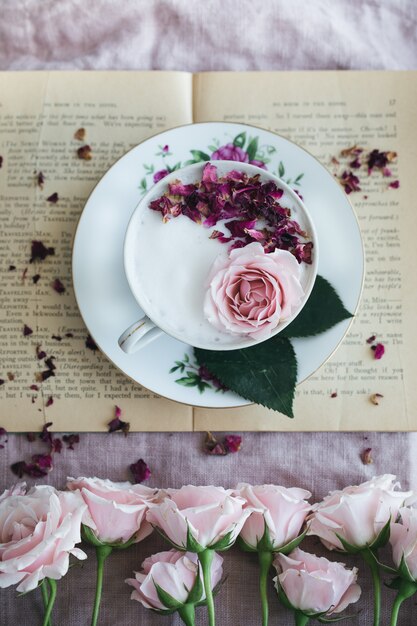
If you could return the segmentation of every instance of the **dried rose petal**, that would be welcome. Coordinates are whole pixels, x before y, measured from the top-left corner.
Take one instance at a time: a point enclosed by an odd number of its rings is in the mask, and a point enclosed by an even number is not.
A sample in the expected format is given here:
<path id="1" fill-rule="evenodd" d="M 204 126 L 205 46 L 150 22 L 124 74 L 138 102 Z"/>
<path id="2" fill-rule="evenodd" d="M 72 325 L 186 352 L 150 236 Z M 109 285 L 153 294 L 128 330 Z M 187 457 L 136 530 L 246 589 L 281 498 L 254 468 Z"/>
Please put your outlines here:
<path id="1" fill-rule="evenodd" d="M 384 397 L 383 396 L 383 395 L 379 393 L 375 393 L 370 396 L 370 401 L 375 405 L 379 405 L 379 399 Z"/>
<path id="2" fill-rule="evenodd" d="M 44 361 L 49 370 L 55 370 L 56 368 L 56 366 L 53 361 L 55 360 L 55 357 L 52 355 Z"/>
<path id="3" fill-rule="evenodd" d="M 15 374 L 11 372 L 7 372 L 7 377 L 9 381 L 14 381 L 15 379 Z"/>
<path id="4" fill-rule="evenodd" d="M 41 278 L 40 274 L 34 274 L 36 275 L 32 276 L 32 280 L 34 284 L 37 284 L 40 278 Z"/>
<path id="5" fill-rule="evenodd" d="M 90 146 L 89 145 L 85 145 L 81 147 L 80 147 L 77 151 L 78 158 L 84 160 L 91 160 L 92 158 L 92 150 Z"/>
<path id="6" fill-rule="evenodd" d="M 143 459 L 139 459 L 137 462 L 130 465 L 129 468 L 133 476 L 134 482 L 135 484 L 140 483 L 148 479 L 151 475 L 151 471 L 146 463 Z"/>
<path id="7" fill-rule="evenodd" d="M 366 448 L 361 454 L 362 463 L 366 465 L 368 464 L 372 464 L 373 463 L 373 459 L 371 455 L 372 449 L 373 448 Z"/>
<path id="8" fill-rule="evenodd" d="M 62 448 L 63 446 L 62 442 L 60 438 L 54 438 L 52 441 L 51 447 L 51 451 L 55 453 L 61 453 Z"/>
<path id="9" fill-rule="evenodd" d="M 40 383 L 43 382 L 51 377 L 55 376 L 55 372 L 49 369 L 41 372 L 36 372 L 35 376 L 35 380 Z"/>
<path id="10" fill-rule="evenodd" d="M 80 437 L 78 434 L 71 434 L 69 435 L 65 435 L 63 436 L 63 440 L 67 445 L 67 449 L 74 450 L 74 445 L 79 443 Z"/>
<path id="11" fill-rule="evenodd" d="M 340 155 L 345 158 L 347 157 L 354 156 L 358 156 L 363 152 L 363 148 L 358 147 L 356 144 L 352 146 L 341 150 Z"/>
<path id="12" fill-rule="evenodd" d="M 3 160 L 4 160 L 2 156 L 0 156 L 0 169 L 1 169 L 3 164 Z"/>
<path id="13" fill-rule="evenodd" d="M 47 201 L 53 204 L 55 204 L 58 202 L 59 198 L 58 194 L 59 193 L 55 192 L 54 193 L 50 195 L 47 199 Z"/>
<path id="14" fill-rule="evenodd" d="M 68 338 L 73 338 L 74 336 L 75 335 L 71 332 L 67 332 L 66 334 L 65 332 L 65 337 Z"/>
<path id="15" fill-rule="evenodd" d="M 55 254 L 55 249 L 52 247 L 46 247 L 41 241 L 33 240 L 31 246 L 31 254 L 30 263 L 35 262 L 33 261 L 39 260 L 43 261 L 47 256 Z"/>
<path id="16" fill-rule="evenodd" d="M 336 398 L 338 395 L 336 391 L 334 392 L 332 392 L 330 396 L 332 398 Z"/>
<path id="17" fill-rule="evenodd" d="M 366 341 L 366 343 L 371 344 L 375 341 L 376 337 L 376 335 L 371 335 Z"/>
<path id="18" fill-rule="evenodd" d="M 211 432 L 207 432 L 203 444 L 203 449 L 207 454 L 214 455 L 223 456 L 227 454 L 228 452 L 223 444 L 218 441 Z"/>
<path id="19" fill-rule="evenodd" d="M 14 265 L 9 265 L 8 271 L 14 271 L 16 270 L 16 266 Z"/>
<path id="20" fill-rule="evenodd" d="M 45 351 L 41 350 L 41 346 L 39 343 L 36 347 L 36 355 L 38 359 L 43 359 L 47 356 Z"/>
<path id="21" fill-rule="evenodd" d="M 127 437 L 130 427 L 130 423 L 124 421 L 120 419 L 122 413 L 120 407 L 115 406 L 115 416 L 108 424 L 108 433 L 112 433 L 118 431 L 122 431 Z"/>
<path id="22" fill-rule="evenodd" d="M 400 186 L 400 181 L 398 180 L 396 180 L 389 183 L 388 187 L 394 189 L 398 189 Z"/>
<path id="23" fill-rule="evenodd" d="M 56 278 L 51 285 L 54 290 L 58 293 L 61 294 L 65 292 L 66 291 L 65 287 L 59 278 Z"/>
<path id="24" fill-rule="evenodd" d="M 74 139 L 80 141 L 84 141 L 86 135 L 86 131 L 85 128 L 80 128 L 74 132 Z"/>
<path id="25" fill-rule="evenodd" d="M 381 343 L 379 343 L 374 346 L 371 346 L 371 348 L 374 352 L 374 357 L 376 360 L 380 360 L 383 356 L 385 352 L 385 348 L 383 344 Z"/>
<path id="26" fill-rule="evenodd" d="M 40 171 L 37 175 L 37 184 L 42 190 L 45 182 L 45 178 L 42 172 Z"/>
<path id="27" fill-rule="evenodd" d="M 5 384 L 5 380 L 4 379 L 0 379 L 0 386 L 1 386 Z"/>
<path id="28" fill-rule="evenodd" d="M 52 396 L 49 396 L 45 404 L 46 407 L 48 407 L 52 405 L 54 401 L 54 400 Z"/>
<path id="29" fill-rule="evenodd" d="M 62 337 L 59 335 L 52 335 L 51 338 L 56 341 L 59 342 L 63 341 L 62 340 Z"/>
<path id="30" fill-rule="evenodd" d="M 89 349 L 93 351 L 98 350 L 98 347 L 93 339 L 89 333 L 85 341 L 85 346 Z"/>
<path id="31" fill-rule="evenodd" d="M 30 387 L 31 390 L 35 391 L 39 391 L 39 389 L 38 385 L 32 384 Z"/>
<path id="32" fill-rule="evenodd" d="M 224 444 L 226 448 L 229 453 L 234 453 L 238 452 L 241 448 L 242 442 L 242 437 L 238 435 L 226 435 L 224 438 Z"/>
<path id="33" fill-rule="evenodd" d="M 33 334 L 33 330 L 27 325 L 25 324 L 23 328 L 23 334 L 24 336 L 28 336 L 32 334 Z"/>
<path id="34" fill-rule="evenodd" d="M 3 449 L 5 444 L 8 442 L 7 431 L 4 427 L 0 427 L 0 449 Z"/>
<path id="35" fill-rule="evenodd" d="M 28 271 L 28 267 L 27 267 L 23 270 L 21 278 L 22 283 L 24 283 L 26 279 Z"/>
<path id="36" fill-rule="evenodd" d="M 40 470 L 44 472 L 48 472 L 53 468 L 52 460 L 52 456 L 49 454 L 36 454 L 32 456 L 33 465 L 36 466 Z"/>
<path id="37" fill-rule="evenodd" d="M 48 429 L 53 425 L 53 422 L 49 422 L 44 425 L 40 434 L 39 433 L 39 438 L 45 443 L 49 443 L 47 444 L 52 445 L 52 433 L 50 433 Z"/>
<path id="38" fill-rule="evenodd" d="M 32 432 L 26 434 L 27 441 L 31 442 L 31 443 L 35 441 L 36 439 L 36 434 Z"/>
<path id="39" fill-rule="evenodd" d="M 10 468 L 12 472 L 20 478 L 22 478 L 26 470 L 27 464 L 23 461 L 19 461 L 21 462 L 16 462 L 11 465 Z"/>
<path id="40" fill-rule="evenodd" d="M 361 190 L 359 178 L 351 171 L 345 170 L 340 177 L 340 181 L 346 193 L 349 194 L 352 192 L 360 191 Z"/>

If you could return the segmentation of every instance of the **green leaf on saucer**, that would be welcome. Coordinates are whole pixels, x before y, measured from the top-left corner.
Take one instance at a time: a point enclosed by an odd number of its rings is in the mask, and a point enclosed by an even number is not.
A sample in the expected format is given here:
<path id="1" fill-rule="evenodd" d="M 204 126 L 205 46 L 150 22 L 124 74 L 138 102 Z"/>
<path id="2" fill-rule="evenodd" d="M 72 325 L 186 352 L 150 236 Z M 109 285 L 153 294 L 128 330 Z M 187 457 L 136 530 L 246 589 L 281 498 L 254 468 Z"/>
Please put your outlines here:
<path id="1" fill-rule="evenodd" d="M 305 337 L 319 334 L 329 329 L 341 321 L 352 317 L 352 314 L 346 310 L 340 298 L 330 283 L 320 275 L 317 275 L 314 287 L 310 296 L 303 309 L 291 324 L 280 332 L 280 337 Z"/>
<path id="2" fill-rule="evenodd" d="M 251 139 L 246 150 L 249 160 L 250 161 L 254 160 L 255 159 L 258 147 L 258 138 L 256 137 L 252 139 Z"/>
<path id="3" fill-rule="evenodd" d="M 253 347 L 228 351 L 213 351 L 194 348 L 194 352 L 199 365 L 203 365 L 227 387 L 244 398 L 285 414 L 289 417 L 293 417 L 293 402 L 297 373 L 297 362 L 294 350 L 290 341 L 280 334 Z"/>
<path id="4" fill-rule="evenodd" d="M 195 162 L 209 161 L 210 160 L 210 156 L 202 151 L 198 150 L 190 150 Z"/>

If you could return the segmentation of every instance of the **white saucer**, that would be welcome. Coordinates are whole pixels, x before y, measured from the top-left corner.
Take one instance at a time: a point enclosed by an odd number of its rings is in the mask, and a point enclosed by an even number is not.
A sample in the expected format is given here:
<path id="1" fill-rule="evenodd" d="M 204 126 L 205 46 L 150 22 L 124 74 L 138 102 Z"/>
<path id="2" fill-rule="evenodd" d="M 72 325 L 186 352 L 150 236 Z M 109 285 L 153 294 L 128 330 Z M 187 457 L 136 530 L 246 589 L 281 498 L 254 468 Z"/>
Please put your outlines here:
<path id="1" fill-rule="evenodd" d="M 251 404 L 234 393 L 218 391 L 210 384 L 200 385 L 191 347 L 165 334 L 135 354 L 126 355 L 116 342 L 122 331 L 143 314 L 130 291 L 124 272 L 123 261 L 123 242 L 128 222 L 141 196 L 152 185 L 155 172 L 184 166 L 194 159 L 206 159 L 220 148 L 219 157 L 228 158 L 232 155 L 241 158 L 266 162 L 266 167 L 278 175 L 301 193 L 315 224 L 319 240 L 320 254 L 318 273 L 328 279 L 338 292 L 346 308 L 354 314 L 358 306 L 364 277 L 364 251 L 358 223 L 352 207 L 345 193 L 333 176 L 311 155 L 295 144 L 269 131 L 242 124 L 211 122 L 179 127 L 154 136 L 134 148 L 113 165 L 94 189 L 82 213 L 75 236 L 73 251 L 73 280 L 76 299 L 85 324 L 102 352 L 130 378 L 159 395 L 190 405 L 220 408 Z M 298 360 L 298 383 L 307 378 L 325 362 L 341 342 L 352 320 L 345 320 L 323 334 L 309 338 L 292 340 Z M 182 362 L 185 368 L 170 372 L 177 362 Z"/>

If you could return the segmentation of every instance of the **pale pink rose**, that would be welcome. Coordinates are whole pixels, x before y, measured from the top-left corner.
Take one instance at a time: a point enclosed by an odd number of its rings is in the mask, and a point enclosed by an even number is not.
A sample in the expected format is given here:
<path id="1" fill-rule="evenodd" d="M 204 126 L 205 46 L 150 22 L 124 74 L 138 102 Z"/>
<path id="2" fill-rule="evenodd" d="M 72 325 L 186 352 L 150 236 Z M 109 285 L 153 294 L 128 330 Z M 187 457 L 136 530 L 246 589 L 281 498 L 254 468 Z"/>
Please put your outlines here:
<path id="1" fill-rule="evenodd" d="M 226 490 L 222 487 L 189 485 L 177 490 L 173 489 L 166 490 L 166 496 L 160 504 L 150 504 L 147 519 L 152 525 L 158 527 L 174 545 L 181 549 L 195 551 L 192 546 L 187 545 L 187 529 L 200 548 L 226 549 L 234 543 L 252 509 L 244 509 L 245 501 L 240 496 L 234 496 L 232 490 Z M 215 545 L 223 540 L 225 545 L 220 547 Z"/>
<path id="2" fill-rule="evenodd" d="M 202 601 L 206 598 L 202 573 L 197 554 L 189 552 L 180 552 L 176 549 L 156 554 L 148 558 L 142 563 L 141 572 L 135 572 L 135 578 L 124 581 L 135 588 L 130 598 L 139 601 L 147 608 L 158 610 L 164 610 L 168 608 L 159 599 L 155 584 L 181 604 L 185 605 L 199 575 L 201 581 L 202 595 L 195 601 Z M 223 559 L 215 552 L 211 568 L 211 588 L 214 589 L 220 582 L 222 578 L 222 567 Z"/>
<path id="3" fill-rule="evenodd" d="M 68 572 L 70 554 L 81 560 L 87 558 L 83 551 L 74 546 L 81 541 L 80 533 L 82 517 L 86 508 L 79 492 L 72 493 L 59 491 L 50 486 L 39 486 L 31 489 L 27 495 L 10 495 L 0 500 L 0 588 L 18 584 L 17 591 L 26 592 L 35 588 L 46 577 L 57 580 Z"/>
<path id="4" fill-rule="evenodd" d="M 281 588 L 284 592 L 290 603 L 294 608 L 309 614 L 320 614 L 325 613 L 327 617 L 341 612 L 350 604 L 358 601 L 361 594 L 361 588 L 356 584 L 357 576 L 357 569 L 348 570 L 343 563 L 331 562 L 325 558 L 316 556 L 305 552 L 297 548 L 288 557 L 278 553 L 273 564 L 277 570 L 278 576 L 274 578 L 277 589 Z"/>
<path id="5" fill-rule="evenodd" d="M 298 537 L 307 515 L 311 511 L 312 507 L 306 500 L 311 497 L 311 492 L 297 488 L 286 488 L 281 486 L 271 485 L 252 486 L 248 484 L 239 484 L 237 488 L 239 495 L 245 499 L 248 506 L 257 509 L 246 521 L 241 531 L 240 536 L 249 547 L 256 549 L 259 542 L 264 536 L 266 529 L 268 539 L 273 551 L 281 548 Z"/>
<path id="6" fill-rule="evenodd" d="M 403 557 L 412 578 L 417 581 L 417 509 L 404 507 L 399 510 L 402 523 L 393 523 L 391 526 L 390 541 L 392 548 L 392 556 L 396 567 L 399 568 Z"/>
<path id="7" fill-rule="evenodd" d="M 239 335 L 248 335 L 257 339 L 265 339 L 275 330 L 279 322 L 288 319 L 300 305 L 304 294 L 300 281 L 300 266 L 295 258 L 290 252 L 278 249 L 271 253 L 265 253 L 262 244 L 255 242 L 241 248 L 232 250 L 226 260 L 220 257 L 216 259 L 210 271 L 207 282 L 208 288 L 204 302 L 204 312 L 208 321 L 220 330 Z"/>
<path id="8" fill-rule="evenodd" d="M 107 479 L 81 477 L 76 479 L 69 477 L 67 485 L 70 490 L 79 490 L 88 508 L 83 517 L 83 524 L 91 529 L 98 540 L 104 543 L 125 543 L 131 540 L 138 543 L 152 532 L 152 527 L 147 523 L 145 518 L 149 503 L 154 497 L 156 490 L 138 484 L 134 485 L 129 482 L 113 482 Z"/>
<path id="9" fill-rule="evenodd" d="M 351 545 L 357 547 L 363 547 L 371 545 L 377 538 L 380 532 L 390 519 L 395 521 L 400 508 L 413 497 L 413 491 L 405 492 L 397 491 L 396 487 L 400 486 L 394 475 L 389 474 L 376 477 L 357 486 L 350 486 L 340 491 L 333 491 L 317 506 L 310 523 L 308 534 L 319 536 L 325 546 L 329 549 L 345 550 L 336 535 L 340 536 Z"/>
<path id="10" fill-rule="evenodd" d="M 11 496 L 14 495 L 25 495 L 26 493 L 26 484 L 27 483 L 23 482 L 15 485 L 10 488 L 5 490 L 0 496 L 0 502 L 6 498 Z"/>

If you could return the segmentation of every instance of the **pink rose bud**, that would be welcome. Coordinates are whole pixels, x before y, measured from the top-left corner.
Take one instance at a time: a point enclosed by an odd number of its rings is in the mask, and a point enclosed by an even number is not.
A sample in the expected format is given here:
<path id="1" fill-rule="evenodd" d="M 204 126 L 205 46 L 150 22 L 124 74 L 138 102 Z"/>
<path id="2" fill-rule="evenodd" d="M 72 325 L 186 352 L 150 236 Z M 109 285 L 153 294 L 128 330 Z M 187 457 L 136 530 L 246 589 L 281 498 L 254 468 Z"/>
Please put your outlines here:
<path id="1" fill-rule="evenodd" d="M 27 592 L 35 589 L 45 577 L 58 580 L 68 572 L 70 554 L 81 560 L 87 558 L 86 554 L 74 546 L 81 541 L 81 520 L 86 508 L 79 491 L 72 493 L 58 491 L 50 486 L 38 486 L 31 489 L 27 495 L 20 495 L 21 485 L 0 500 L 0 589 L 17 584 L 17 592 Z"/>
<path id="2" fill-rule="evenodd" d="M 67 488 L 71 490 L 80 490 L 83 499 L 87 507 L 82 521 L 85 526 L 91 529 L 95 538 L 102 543 L 117 544 L 123 544 L 129 541 L 139 542 L 152 532 L 152 528 L 145 519 L 149 501 L 154 498 L 155 490 L 141 485 L 133 485 L 128 482 L 116 483 L 106 479 L 80 477 L 76 479 L 68 478 Z"/>
<path id="3" fill-rule="evenodd" d="M 178 603 L 178 609 L 183 605 L 192 601 L 192 603 L 201 602 L 206 599 L 201 568 L 199 564 L 197 555 L 193 553 L 171 550 L 156 554 L 146 559 L 142 564 L 142 572 L 135 572 L 135 578 L 124 581 L 134 588 L 130 599 L 140 601 L 144 607 L 159 611 L 172 610 L 172 603 L 168 606 L 164 604 L 164 593 L 168 595 Z M 212 590 L 220 583 L 222 576 L 222 566 L 223 560 L 218 554 L 214 554 L 211 570 L 211 584 Z"/>
<path id="4" fill-rule="evenodd" d="M 316 535 L 320 537 L 324 545 L 329 549 L 345 550 L 347 546 L 343 546 L 337 535 L 350 545 L 359 548 L 370 546 L 378 540 L 381 532 L 388 523 L 396 519 L 399 510 L 413 495 L 413 491 L 402 492 L 395 489 L 401 485 L 395 482 L 396 476 L 387 474 L 372 479 L 357 486 L 350 486 L 340 491 L 331 492 L 321 503 L 317 505 L 312 517 L 308 532 L 309 535 Z"/>
<path id="5" fill-rule="evenodd" d="M 258 544 L 263 540 L 260 549 L 266 550 L 269 545 L 271 551 L 277 551 L 298 537 L 307 515 L 311 510 L 311 506 L 306 500 L 311 497 L 311 492 L 297 488 L 287 488 L 280 486 L 272 485 L 252 486 L 248 484 L 240 484 L 237 488 L 239 493 L 251 508 L 256 509 L 246 521 L 239 536 L 250 549 L 258 550 Z"/>
<path id="6" fill-rule="evenodd" d="M 300 305 L 304 294 L 300 281 L 300 265 L 290 252 L 277 249 L 273 252 L 266 254 L 261 243 L 255 242 L 241 248 L 232 250 L 226 260 L 220 257 L 216 259 L 210 271 L 207 282 L 209 286 L 204 303 L 204 312 L 208 321 L 221 331 L 242 335 L 249 335 L 256 339 L 264 339 L 270 336 L 280 322 L 289 318 Z"/>
<path id="7" fill-rule="evenodd" d="M 147 518 L 148 522 L 157 527 L 163 532 L 172 544 L 180 549 L 199 552 L 207 548 L 218 550 L 227 549 L 233 545 L 252 509 L 248 508 L 244 510 L 245 501 L 240 496 L 234 496 L 232 490 L 226 490 L 222 487 L 188 485 L 178 489 L 166 489 L 166 496 L 161 503 L 150 503 Z"/>
<path id="8" fill-rule="evenodd" d="M 392 548 L 392 552 L 393 560 L 397 569 L 401 568 L 403 562 L 406 567 L 411 578 L 417 581 L 417 509 L 413 509 L 404 507 L 399 510 L 402 523 L 393 523 L 391 526 L 390 541 Z"/>
<path id="9" fill-rule="evenodd" d="M 348 570 L 342 563 L 331 562 L 325 558 L 316 556 L 305 552 L 298 548 L 287 556 L 277 554 L 274 564 L 278 574 L 274 579 L 279 594 L 284 593 L 285 597 L 294 609 L 307 614 L 311 617 L 315 615 L 320 615 L 327 617 L 341 612 L 350 604 L 358 601 L 361 594 L 361 588 L 356 584 L 357 576 L 357 569 Z"/>

